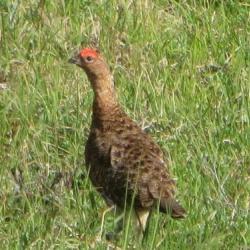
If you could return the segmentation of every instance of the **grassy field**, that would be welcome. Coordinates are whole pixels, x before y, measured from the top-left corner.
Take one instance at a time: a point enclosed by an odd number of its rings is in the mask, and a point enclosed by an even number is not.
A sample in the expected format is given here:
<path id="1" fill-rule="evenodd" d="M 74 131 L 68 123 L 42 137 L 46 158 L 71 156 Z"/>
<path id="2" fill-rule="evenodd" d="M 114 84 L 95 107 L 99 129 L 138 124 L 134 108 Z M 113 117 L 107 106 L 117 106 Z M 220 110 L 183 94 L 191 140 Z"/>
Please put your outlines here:
<path id="1" fill-rule="evenodd" d="M 113 244 L 123 249 L 250 249 L 249 211 L 250 201 L 250 71 L 250 4 L 246 1 L 162 1 L 79 1 L 45 1 L 16 1 L 0 0 L 0 200 L 0 249 L 106 249 L 110 247 L 104 236 L 97 240 L 101 225 L 102 213 L 107 207 L 89 182 L 84 166 L 83 153 L 91 117 L 92 91 L 84 74 L 80 69 L 66 62 L 77 48 L 96 43 L 105 55 L 113 71 L 119 99 L 127 113 L 142 126 L 147 128 L 169 159 L 171 172 L 177 178 L 178 192 L 177 196 L 189 213 L 184 221 L 172 221 L 169 216 L 154 213 L 151 220 L 147 239 L 141 244 L 134 235 L 132 228 L 126 226 L 119 240 Z M 114 226 L 114 213 L 106 213 L 103 232 L 111 231 Z"/>

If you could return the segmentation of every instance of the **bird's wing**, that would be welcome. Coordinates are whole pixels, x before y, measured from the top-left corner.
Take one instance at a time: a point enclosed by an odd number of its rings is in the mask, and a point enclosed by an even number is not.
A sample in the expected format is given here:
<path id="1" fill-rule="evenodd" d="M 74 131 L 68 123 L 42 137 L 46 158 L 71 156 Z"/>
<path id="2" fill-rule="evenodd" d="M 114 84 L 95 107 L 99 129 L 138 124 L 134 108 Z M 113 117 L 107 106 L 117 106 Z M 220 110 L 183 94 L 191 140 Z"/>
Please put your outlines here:
<path id="1" fill-rule="evenodd" d="M 121 137 L 112 145 L 110 152 L 110 157 L 112 169 L 119 179 L 120 185 L 127 185 L 128 191 L 132 191 L 136 192 L 136 197 L 139 201 L 142 207 L 151 207 L 157 200 L 159 203 L 161 213 L 162 212 L 170 212 L 173 218 L 183 218 L 185 211 L 174 198 L 175 188 L 175 181 L 172 180 L 163 160 L 162 152 L 159 148 L 148 135 L 144 135 L 135 137 L 131 136 Z"/>

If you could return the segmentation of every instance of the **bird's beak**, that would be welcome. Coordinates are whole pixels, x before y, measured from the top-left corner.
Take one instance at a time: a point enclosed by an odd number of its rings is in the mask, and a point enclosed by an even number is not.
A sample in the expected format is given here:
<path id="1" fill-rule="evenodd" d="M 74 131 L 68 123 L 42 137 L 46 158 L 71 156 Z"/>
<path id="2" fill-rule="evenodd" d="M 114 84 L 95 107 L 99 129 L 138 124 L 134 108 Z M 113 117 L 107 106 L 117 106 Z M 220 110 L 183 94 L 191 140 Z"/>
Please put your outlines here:
<path id="1" fill-rule="evenodd" d="M 77 54 L 75 55 L 67 61 L 70 63 L 75 64 L 79 66 L 81 65 L 81 61 L 79 55 Z"/>

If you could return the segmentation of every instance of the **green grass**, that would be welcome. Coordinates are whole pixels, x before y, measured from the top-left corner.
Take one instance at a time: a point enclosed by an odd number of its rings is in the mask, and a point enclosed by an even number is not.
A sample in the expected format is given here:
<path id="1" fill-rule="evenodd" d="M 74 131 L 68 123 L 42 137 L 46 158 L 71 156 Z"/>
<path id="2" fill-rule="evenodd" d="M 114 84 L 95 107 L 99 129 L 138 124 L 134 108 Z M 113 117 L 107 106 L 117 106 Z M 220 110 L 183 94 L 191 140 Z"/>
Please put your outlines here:
<path id="1" fill-rule="evenodd" d="M 169 159 L 171 172 L 178 180 L 178 198 L 188 211 L 187 219 L 176 222 L 165 215 L 154 213 L 150 223 L 148 236 L 142 249 L 246 249 L 250 247 L 249 217 L 250 129 L 250 6 L 248 1 L 159 1 L 90 1 L 14 1 L 0 0 L 0 81 L 8 87 L 0 93 L 0 249 L 80 249 L 107 249 L 108 244 L 103 237 L 99 242 L 95 240 L 100 230 L 102 212 L 107 208 L 88 180 L 83 161 L 84 146 L 88 132 L 91 116 L 92 91 L 84 74 L 80 69 L 68 64 L 67 60 L 75 49 L 98 40 L 100 47 L 113 70 L 119 99 L 127 113 L 141 125 L 148 126 L 151 133 Z M 140 248 L 140 244 L 129 226 L 115 244 L 125 249 Z M 114 217 L 111 212 L 105 216 L 104 231 L 112 230 Z"/>

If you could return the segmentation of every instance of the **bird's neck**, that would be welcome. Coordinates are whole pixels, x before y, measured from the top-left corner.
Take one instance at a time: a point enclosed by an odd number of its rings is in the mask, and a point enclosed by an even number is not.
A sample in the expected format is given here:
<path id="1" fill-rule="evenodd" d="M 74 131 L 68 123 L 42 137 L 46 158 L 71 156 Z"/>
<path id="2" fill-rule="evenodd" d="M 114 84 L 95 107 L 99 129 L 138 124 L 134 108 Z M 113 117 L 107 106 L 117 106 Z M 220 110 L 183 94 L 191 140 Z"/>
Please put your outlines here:
<path id="1" fill-rule="evenodd" d="M 112 76 L 107 75 L 103 77 L 99 78 L 90 79 L 94 92 L 93 111 L 93 115 L 96 116 L 102 115 L 106 115 L 113 112 L 112 111 L 118 106 L 118 102 L 117 102 L 115 90 L 113 81 Z"/>

